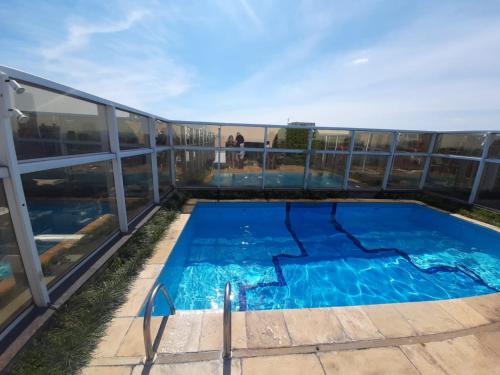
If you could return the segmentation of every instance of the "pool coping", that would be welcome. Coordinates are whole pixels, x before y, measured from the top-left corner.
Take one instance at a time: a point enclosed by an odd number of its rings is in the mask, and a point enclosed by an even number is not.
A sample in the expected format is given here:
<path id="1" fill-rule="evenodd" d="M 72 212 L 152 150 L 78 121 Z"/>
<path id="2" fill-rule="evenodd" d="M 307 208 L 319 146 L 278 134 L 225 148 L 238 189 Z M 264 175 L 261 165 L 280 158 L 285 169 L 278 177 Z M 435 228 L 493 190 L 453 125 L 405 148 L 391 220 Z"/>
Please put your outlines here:
<path id="1" fill-rule="evenodd" d="M 255 356 L 339 350 L 346 350 L 429 342 L 500 329 L 500 292 L 480 296 L 434 301 L 352 306 L 233 312 L 233 356 L 241 358 Z M 163 239 L 158 243 L 153 254 L 130 289 L 126 301 L 118 311 L 93 355 L 90 366 L 130 365 L 143 363 L 144 349 L 142 338 L 142 318 L 138 316 L 144 302 L 188 221 L 193 208 L 199 202 L 219 202 L 218 200 L 202 199 L 190 199 L 184 206 L 181 213 L 165 232 Z M 157 337 L 158 363 L 187 362 L 219 358 L 222 345 L 222 312 L 218 310 L 180 310 L 170 318 L 152 317 L 153 337 Z M 500 228 L 436 208 L 415 200 L 352 199 L 299 200 L 279 199 L 236 199 L 223 202 L 360 202 L 383 203 L 416 203 L 499 232 Z"/>

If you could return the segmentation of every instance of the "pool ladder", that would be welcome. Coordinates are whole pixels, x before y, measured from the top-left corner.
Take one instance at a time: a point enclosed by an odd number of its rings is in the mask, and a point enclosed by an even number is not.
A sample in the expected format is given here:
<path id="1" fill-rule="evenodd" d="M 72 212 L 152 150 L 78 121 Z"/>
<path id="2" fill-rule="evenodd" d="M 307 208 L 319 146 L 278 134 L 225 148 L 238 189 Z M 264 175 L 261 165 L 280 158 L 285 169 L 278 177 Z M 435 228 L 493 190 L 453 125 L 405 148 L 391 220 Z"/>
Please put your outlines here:
<path id="1" fill-rule="evenodd" d="M 157 284 L 148 297 L 144 316 L 143 327 L 143 333 L 146 357 L 146 363 L 152 363 L 156 355 L 151 337 L 151 322 L 153 306 L 155 300 L 159 292 L 161 291 L 165 298 L 170 308 L 170 315 L 174 315 L 176 311 L 174 303 L 168 291 L 162 283 Z M 225 286 L 223 320 L 223 344 L 222 357 L 225 362 L 229 361 L 231 358 L 231 303 L 230 299 L 231 289 L 231 285 L 228 281 Z"/>

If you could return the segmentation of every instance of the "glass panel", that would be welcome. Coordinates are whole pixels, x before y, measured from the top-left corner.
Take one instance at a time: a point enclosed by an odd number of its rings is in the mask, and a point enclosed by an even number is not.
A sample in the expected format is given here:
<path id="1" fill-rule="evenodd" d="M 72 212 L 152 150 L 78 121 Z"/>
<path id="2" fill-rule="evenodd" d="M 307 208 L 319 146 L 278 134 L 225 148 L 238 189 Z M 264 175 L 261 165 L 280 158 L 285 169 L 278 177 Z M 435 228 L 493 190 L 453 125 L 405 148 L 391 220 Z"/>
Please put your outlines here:
<path id="1" fill-rule="evenodd" d="M 127 216 L 129 221 L 142 212 L 147 206 L 153 202 L 153 188 L 152 181 L 151 158 L 150 154 L 131 157 L 121 159 L 124 185 Z"/>
<path id="2" fill-rule="evenodd" d="M 396 147 L 396 151 L 401 152 L 427 153 L 429 148 L 429 144 L 432 136 L 432 134 L 428 133 L 399 133 Z"/>
<path id="3" fill-rule="evenodd" d="M 349 188 L 354 189 L 380 189 L 382 184 L 388 157 L 386 156 L 362 155 L 353 155 L 351 163 L 349 179 Z"/>
<path id="4" fill-rule="evenodd" d="M 174 145 L 191 146 L 218 147 L 218 130 L 219 126 L 211 125 L 172 125 L 173 136 L 174 140 Z"/>
<path id="5" fill-rule="evenodd" d="M 3 187 L 2 181 L 0 179 L 0 329 L 4 327 L 17 312 L 29 304 L 31 300 L 31 295 L 16 239 L 14 234 L 14 230 L 9 212 Z"/>
<path id="6" fill-rule="evenodd" d="M 97 104 L 36 87 L 23 83 L 22 86 L 27 90 L 21 95 L 12 94 L 12 104 L 30 118 L 25 124 L 20 124 L 15 116 L 11 120 L 17 157 L 21 160 L 87 153 L 105 152 L 109 151 L 109 141 L 106 123 L 105 106 Z"/>
<path id="7" fill-rule="evenodd" d="M 308 134 L 309 128 L 299 129 L 301 128 L 292 128 L 284 127 L 280 128 L 272 127 L 268 127 L 268 135 L 267 146 L 271 148 L 298 149 L 306 149 L 307 147 Z"/>
<path id="8" fill-rule="evenodd" d="M 333 154 L 315 154 L 311 156 L 310 165 L 310 169 L 308 179 L 308 188 L 333 188 L 337 189 L 342 188 L 345 174 L 347 155 Z"/>
<path id="9" fill-rule="evenodd" d="M 247 152 L 221 151 L 221 167 L 220 174 L 214 178 L 215 185 L 219 182 L 221 187 L 262 187 L 262 172 L 263 152 Z"/>
<path id="10" fill-rule="evenodd" d="M 496 159 L 500 158 L 500 134 L 496 134 L 492 135 L 492 141 L 489 150 L 488 154 L 488 158 L 496 158 Z"/>
<path id="11" fill-rule="evenodd" d="M 425 157 L 409 156 L 395 156 L 391 172 L 388 183 L 388 188 L 399 189 L 418 189 L 424 166 L 425 162 Z"/>
<path id="12" fill-rule="evenodd" d="M 155 124 L 156 134 L 156 145 L 159 146 L 166 146 L 170 145 L 168 131 L 168 124 L 162 121 L 156 120 Z"/>
<path id="13" fill-rule="evenodd" d="M 175 151 L 176 163 L 176 182 L 178 186 L 189 186 L 193 187 L 200 186 L 208 186 L 217 187 L 217 182 L 216 178 L 217 170 L 217 164 L 216 162 L 217 152 L 213 151 L 189 150 L 184 151 Z"/>
<path id="14" fill-rule="evenodd" d="M 500 164 L 496 163 L 485 163 L 484 169 L 476 201 L 475 202 L 494 209 L 500 210 Z"/>
<path id="15" fill-rule="evenodd" d="M 329 150 L 344 151 L 348 151 L 351 138 L 351 132 L 349 131 L 334 130 L 324 129 L 314 129 L 312 143 L 311 148 L 317 150 Z"/>
<path id="16" fill-rule="evenodd" d="M 268 188 L 274 187 L 283 188 L 303 188 L 304 184 L 305 154 L 299 153 L 295 154 L 291 153 L 277 153 L 271 152 L 267 154 L 265 178 L 265 187 Z"/>
<path id="17" fill-rule="evenodd" d="M 479 162 L 476 161 L 452 159 L 436 157 L 432 157 L 428 175 L 425 187 L 432 191 L 434 191 L 461 199 L 466 200 L 468 199 Z"/>
<path id="18" fill-rule="evenodd" d="M 233 126 L 221 126 L 221 133 L 222 147 L 235 147 L 258 148 L 264 148 L 264 139 L 265 127 L 255 127 Z"/>
<path id="19" fill-rule="evenodd" d="M 149 137 L 149 133 L 148 118 L 143 116 L 117 109 L 116 113 L 119 136 L 120 149 L 123 150 L 146 147 L 150 146 Z"/>
<path id="20" fill-rule="evenodd" d="M 389 152 L 392 139 L 392 132 L 361 132 L 355 131 L 355 138 L 354 151 L 381 152 Z"/>
<path id="21" fill-rule="evenodd" d="M 97 248 L 117 230 L 116 201 L 114 194 L 114 184 L 111 161 L 54 169 L 21 175 L 31 222 L 40 259 L 46 281 L 50 285 Z"/>
<path id="22" fill-rule="evenodd" d="M 161 196 L 167 193 L 172 190 L 172 187 L 170 171 L 170 151 L 164 151 L 166 152 L 161 152 L 157 154 L 157 166 L 158 174 L 159 192 Z"/>
<path id="23" fill-rule="evenodd" d="M 485 138 L 485 133 L 461 134 L 457 134 L 441 134 L 437 135 L 436 142 L 434 149 L 434 153 L 443 154 L 451 154 L 467 156 L 475 156 L 477 157 L 482 155 L 482 148 Z"/>

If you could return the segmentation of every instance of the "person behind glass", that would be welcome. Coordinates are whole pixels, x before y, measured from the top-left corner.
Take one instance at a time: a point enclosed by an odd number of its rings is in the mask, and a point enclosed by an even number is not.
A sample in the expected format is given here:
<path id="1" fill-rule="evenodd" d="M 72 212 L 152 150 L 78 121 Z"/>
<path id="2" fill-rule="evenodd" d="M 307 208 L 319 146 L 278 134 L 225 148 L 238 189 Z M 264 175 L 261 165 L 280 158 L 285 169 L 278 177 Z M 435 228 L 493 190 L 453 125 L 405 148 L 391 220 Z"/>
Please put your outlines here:
<path id="1" fill-rule="evenodd" d="M 242 134 L 238 132 L 237 131 L 236 142 L 236 147 L 242 148 L 243 149 L 244 147 L 244 138 Z M 237 158 L 237 160 L 238 168 L 241 169 L 243 168 L 243 163 L 245 155 L 245 153 L 242 149 L 242 151 L 238 153 Z"/>
<path id="2" fill-rule="evenodd" d="M 235 153 L 231 151 L 227 152 L 227 162 L 230 168 L 234 168 L 235 166 Z M 229 135 L 226 142 L 225 147 L 227 148 L 236 146 L 236 143 L 234 139 L 233 135 Z"/>

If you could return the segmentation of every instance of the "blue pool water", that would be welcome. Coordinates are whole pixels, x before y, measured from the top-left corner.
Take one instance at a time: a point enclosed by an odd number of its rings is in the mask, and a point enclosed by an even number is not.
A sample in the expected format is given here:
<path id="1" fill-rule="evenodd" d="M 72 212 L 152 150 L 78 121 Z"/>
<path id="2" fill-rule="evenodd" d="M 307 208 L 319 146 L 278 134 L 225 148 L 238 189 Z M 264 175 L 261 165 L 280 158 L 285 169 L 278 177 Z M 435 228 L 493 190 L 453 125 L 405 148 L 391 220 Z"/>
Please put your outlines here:
<path id="1" fill-rule="evenodd" d="M 248 310 L 337 306 L 435 300 L 485 294 L 500 290 L 500 233 L 470 223 L 417 204 L 383 203 L 199 203 L 195 208 L 168 261 L 158 278 L 172 293 L 177 309 L 218 309 L 222 306 L 224 285 L 229 280 L 233 285 L 232 306 L 235 311 Z M 154 310 L 154 315 L 164 315 L 169 311 L 162 298 L 158 298 Z"/>

